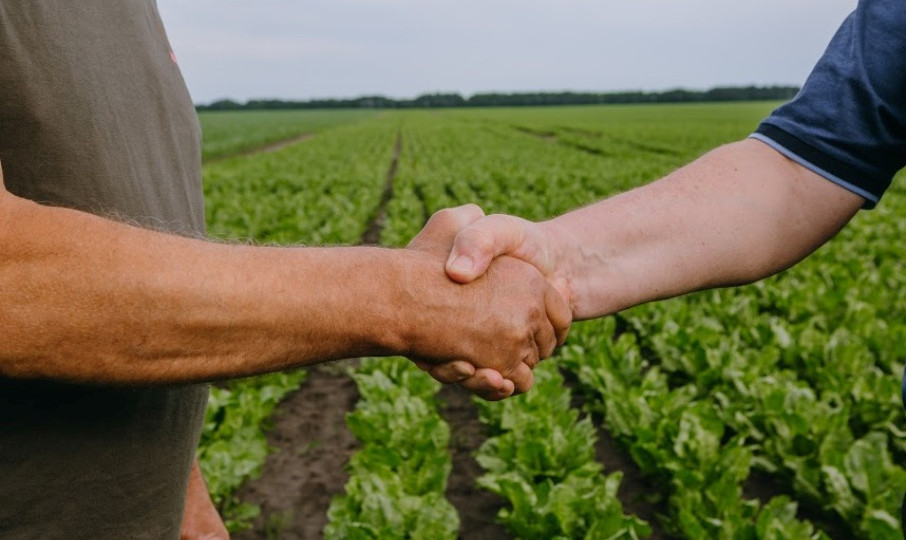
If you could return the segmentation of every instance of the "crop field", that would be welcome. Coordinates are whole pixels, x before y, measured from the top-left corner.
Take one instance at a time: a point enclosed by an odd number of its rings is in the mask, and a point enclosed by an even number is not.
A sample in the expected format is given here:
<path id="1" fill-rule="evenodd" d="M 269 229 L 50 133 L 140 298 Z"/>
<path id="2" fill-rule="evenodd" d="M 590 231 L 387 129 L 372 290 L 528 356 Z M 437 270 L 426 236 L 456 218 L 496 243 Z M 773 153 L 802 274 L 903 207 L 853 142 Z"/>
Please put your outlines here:
<path id="1" fill-rule="evenodd" d="M 536 386 L 528 394 L 493 404 L 472 398 L 457 388 L 442 388 L 405 359 L 356 359 L 238 381 L 213 387 L 199 455 L 210 489 L 236 538 L 465 539 L 903 539 L 899 509 L 906 489 L 906 417 L 900 395 L 906 345 L 906 178 L 900 175 L 876 210 L 862 212 L 833 240 L 801 264 L 777 276 L 746 287 L 709 291 L 637 307 L 603 319 L 574 324 L 566 345 L 536 369 Z M 435 210 L 474 201 L 485 209 L 540 220 L 656 179 L 718 145 L 745 137 L 776 103 L 753 103 L 445 110 L 236 113 L 204 112 L 206 204 L 209 234 L 219 239 L 279 244 L 404 246 Z"/>

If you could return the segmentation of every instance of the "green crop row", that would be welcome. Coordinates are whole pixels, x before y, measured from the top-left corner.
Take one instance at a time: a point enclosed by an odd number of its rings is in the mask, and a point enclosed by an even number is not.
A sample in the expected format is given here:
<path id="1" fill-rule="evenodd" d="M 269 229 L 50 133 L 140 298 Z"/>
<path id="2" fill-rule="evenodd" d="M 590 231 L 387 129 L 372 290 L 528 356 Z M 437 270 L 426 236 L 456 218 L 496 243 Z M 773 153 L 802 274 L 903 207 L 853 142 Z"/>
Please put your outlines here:
<path id="1" fill-rule="evenodd" d="M 754 466 L 789 485 L 805 502 L 837 515 L 848 523 L 854 536 L 862 538 L 902 538 L 897 516 L 902 495 L 906 490 L 906 470 L 896 464 L 906 461 L 903 407 L 899 397 L 902 360 L 898 355 L 906 337 L 902 298 L 903 275 L 899 256 L 889 252 L 902 235 L 902 225 L 885 215 L 904 205 L 902 196 L 891 192 L 884 209 L 862 215 L 836 239 L 803 264 L 775 278 L 747 288 L 702 293 L 685 299 L 646 306 L 625 315 L 673 381 L 692 381 L 701 393 L 718 397 L 716 410 L 726 424 L 745 437 L 754 450 Z"/>
<path id="2" fill-rule="evenodd" d="M 386 174 L 392 158 L 396 127 L 389 123 L 373 121 L 335 128 L 301 145 L 280 151 L 247 158 L 234 158 L 207 165 L 204 175 L 209 234 L 219 238 L 250 239 L 260 242 L 322 244 L 355 244 L 359 242 L 379 204 L 384 190 Z"/>
<path id="3" fill-rule="evenodd" d="M 325 131 L 325 135 L 276 152 L 221 160 L 204 167 L 204 183 L 209 234 L 218 239 L 291 244 L 358 244 L 381 199 L 393 151 L 396 127 L 384 123 L 362 122 Z M 230 383 L 212 390 L 198 456 L 211 493 L 232 531 L 246 528 L 259 509 L 236 501 L 233 495 L 243 481 L 258 475 L 269 450 L 265 433 L 268 417 L 283 396 L 299 387 L 305 373 L 301 371 L 293 375 L 273 374 Z M 325 125 L 338 122 L 327 114 L 320 119 Z"/>
<path id="4" fill-rule="evenodd" d="M 748 478 L 753 460 L 753 452 L 739 433 L 734 433 L 719 417 L 717 404 L 712 396 L 701 396 L 693 383 L 671 388 L 666 373 L 645 360 L 633 334 L 625 333 L 615 340 L 615 319 L 609 318 L 580 326 L 571 344 L 559 355 L 564 366 L 577 374 L 584 391 L 590 395 L 589 409 L 603 415 L 611 432 L 628 450 L 643 473 L 665 489 L 670 515 L 663 525 L 670 534 L 684 538 L 783 540 L 827 538 L 810 524 L 796 519 L 797 505 L 784 496 L 776 497 L 762 506 L 755 500 L 748 500 L 743 496 L 742 483 Z"/>
<path id="5" fill-rule="evenodd" d="M 491 434 L 478 451 L 476 459 L 487 472 L 477 480 L 478 485 L 503 497 L 510 504 L 499 511 L 498 518 L 516 538 L 573 539 L 635 539 L 649 535 L 652 529 L 643 521 L 623 514 L 622 506 L 616 495 L 622 476 L 618 471 L 606 476 L 595 460 L 596 431 L 589 417 L 579 419 L 579 411 L 571 407 L 571 392 L 564 388 L 563 378 L 552 363 L 542 363 L 535 371 L 535 386 L 528 394 L 500 402 L 487 402 L 475 399 L 480 409 L 480 419 L 488 428 Z"/>
<path id="6" fill-rule="evenodd" d="M 328 512 L 329 522 L 324 531 L 325 539 L 438 540 L 458 538 L 459 520 L 456 509 L 443 497 L 452 465 L 449 449 L 450 428 L 437 411 L 436 393 L 440 386 L 408 360 L 397 358 L 385 359 L 366 359 L 353 374 L 361 397 L 354 411 L 347 414 L 347 424 L 361 446 L 346 465 L 350 476 L 345 486 L 345 494 L 334 497 Z"/>
<path id="7" fill-rule="evenodd" d="M 296 389 L 305 380 L 306 374 L 303 370 L 269 374 L 255 378 L 233 381 L 226 387 L 212 387 L 197 456 L 205 475 L 207 486 L 213 500 L 224 516 L 227 526 L 232 530 L 241 529 L 260 512 L 258 507 L 238 500 L 234 494 L 246 479 L 259 475 L 264 461 L 270 450 L 264 432 L 277 405 L 288 393 Z"/>

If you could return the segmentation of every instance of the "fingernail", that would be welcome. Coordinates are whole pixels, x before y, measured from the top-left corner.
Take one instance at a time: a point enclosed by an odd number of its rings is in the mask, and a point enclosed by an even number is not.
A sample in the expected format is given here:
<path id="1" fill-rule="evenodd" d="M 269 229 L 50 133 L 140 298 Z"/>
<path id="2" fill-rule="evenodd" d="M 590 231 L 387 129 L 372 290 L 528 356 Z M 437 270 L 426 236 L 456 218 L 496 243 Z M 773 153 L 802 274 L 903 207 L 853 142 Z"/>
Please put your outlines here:
<path id="1" fill-rule="evenodd" d="M 467 272 L 472 270 L 474 266 L 474 262 L 471 258 L 464 256 L 460 256 L 455 259 L 451 265 L 451 269 L 456 271 L 463 272 Z"/>
<path id="2" fill-rule="evenodd" d="M 452 366 L 452 370 L 458 377 L 465 378 L 471 375 L 470 370 L 466 366 L 457 363 Z"/>

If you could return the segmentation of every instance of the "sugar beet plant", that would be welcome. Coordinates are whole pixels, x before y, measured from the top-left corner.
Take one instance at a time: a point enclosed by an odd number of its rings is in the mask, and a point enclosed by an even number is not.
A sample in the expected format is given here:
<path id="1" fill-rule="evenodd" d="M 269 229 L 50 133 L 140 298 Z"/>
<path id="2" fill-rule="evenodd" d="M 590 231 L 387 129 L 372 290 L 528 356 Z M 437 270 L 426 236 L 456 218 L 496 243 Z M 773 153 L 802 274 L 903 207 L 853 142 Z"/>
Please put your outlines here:
<path id="1" fill-rule="evenodd" d="M 671 519 L 662 523 L 667 531 L 681 538 L 750 539 L 768 540 L 825 538 L 811 524 L 796 519 L 797 505 L 786 497 L 776 497 L 763 506 L 756 500 L 747 500 L 742 494 L 742 482 L 749 476 L 754 454 L 740 435 L 732 432 L 719 416 L 718 405 L 711 396 L 700 395 L 694 384 L 671 387 L 666 373 L 646 360 L 633 334 L 625 333 L 615 339 L 615 318 L 610 318 L 584 324 L 573 341 L 560 355 L 565 368 L 577 373 L 583 392 L 589 395 L 589 410 L 604 415 L 609 430 L 627 449 L 643 473 L 665 488 L 661 493 L 666 497 Z"/>
<path id="2" fill-rule="evenodd" d="M 904 445 L 904 415 L 899 395 L 902 358 L 896 355 L 904 340 L 901 264 L 888 252 L 903 226 L 885 216 L 904 204 L 900 195 L 892 193 L 885 209 L 859 216 L 840 236 L 806 262 L 780 276 L 748 288 L 704 293 L 680 301 L 649 305 L 627 314 L 647 347 L 661 359 L 662 367 L 676 381 L 694 382 L 700 393 L 717 397 L 715 410 L 730 429 L 745 437 L 754 454 L 753 466 L 786 484 L 804 503 L 834 515 L 849 524 L 851 536 L 865 538 L 901 538 L 897 515 L 906 484 Z"/>
<path id="3" fill-rule="evenodd" d="M 479 485 L 503 497 L 509 504 L 500 510 L 498 518 L 516 538 L 575 539 L 636 539 L 651 534 L 650 526 L 637 518 L 624 515 L 620 501 L 616 496 L 622 475 L 619 471 L 606 476 L 600 464 L 595 461 L 596 430 L 588 416 L 579 420 L 579 411 L 570 407 L 571 395 L 553 362 L 545 362 L 535 369 L 536 383 L 530 393 L 505 401 L 492 403 L 476 400 L 481 412 L 479 416 L 491 434 L 477 453 L 477 460 L 487 472 L 477 480 Z"/>
<path id="4" fill-rule="evenodd" d="M 347 424 L 362 446 L 350 459 L 347 467 L 350 477 L 345 487 L 345 493 L 334 498 L 328 512 L 329 522 L 324 531 L 325 539 L 457 539 L 459 524 L 457 512 L 443 496 L 452 464 L 449 451 L 450 429 L 437 410 L 436 394 L 440 385 L 407 360 L 399 358 L 365 360 L 353 373 L 361 398 L 354 411 L 347 414 Z"/>

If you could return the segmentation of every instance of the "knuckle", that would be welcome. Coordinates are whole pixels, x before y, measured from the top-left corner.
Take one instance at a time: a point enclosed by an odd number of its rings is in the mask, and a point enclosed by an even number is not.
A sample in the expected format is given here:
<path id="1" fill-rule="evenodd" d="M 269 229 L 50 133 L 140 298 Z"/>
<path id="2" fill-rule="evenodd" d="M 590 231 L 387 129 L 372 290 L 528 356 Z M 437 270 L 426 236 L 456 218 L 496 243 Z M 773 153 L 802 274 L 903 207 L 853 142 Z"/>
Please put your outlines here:
<path id="1" fill-rule="evenodd" d="M 450 219 L 453 209 L 448 208 L 444 208 L 433 213 L 428 222 L 442 222 Z"/>
<path id="2" fill-rule="evenodd" d="M 459 207 L 462 209 L 463 215 L 474 220 L 485 216 L 483 209 L 475 203 L 468 203 Z"/>
<path id="3" fill-rule="evenodd" d="M 527 316 L 527 321 L 530 326 L 535 328 L 539 327 L 541 323 L 547 319 L 546 311 L 543 304 L 533 303 L 528 307 Z"/>
<path id="4" fill-rule="evenodd" d="M 543 348 L 542 353 L 539 359 L 548 358 L 553 355 L 556 349 L 556 345 L 557 345 L 555 341 L 549 341 Z"/>
<path id="5" fill-rule="evenodd" d="M 519 325 L 511 327 L 507 332 L 506 337 L 507 342 L 511 344 L 511 347 L 521 351 L 525 350 L 525 348 L 533 342 L 534 333 L 529 325 Z"/>

